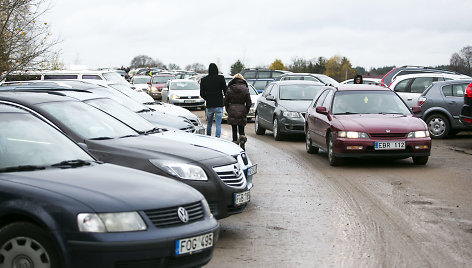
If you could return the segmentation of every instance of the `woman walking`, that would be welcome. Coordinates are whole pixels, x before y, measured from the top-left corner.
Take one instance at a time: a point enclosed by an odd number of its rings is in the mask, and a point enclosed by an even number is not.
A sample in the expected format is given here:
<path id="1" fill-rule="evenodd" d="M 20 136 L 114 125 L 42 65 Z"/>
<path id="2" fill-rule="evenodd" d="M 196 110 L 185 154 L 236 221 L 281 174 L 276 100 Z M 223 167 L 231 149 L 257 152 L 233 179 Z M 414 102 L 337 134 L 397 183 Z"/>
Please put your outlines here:
<path id="1" fill-rule="evenodd" d="M 226 110 L 228 114 L 227 122 L 232 126 L 232 138 L 235 143 L 245 150 L 245 144 L 247 140 L 244 131 L 245 126 L 247 123 L 247 115 L 251 106 L 251 100 L 247 82 L 244 79 L 242 75 L 238 73 L 233 78 L 228 84 L 228 88 L 225 96 L 224 103 Z"/>

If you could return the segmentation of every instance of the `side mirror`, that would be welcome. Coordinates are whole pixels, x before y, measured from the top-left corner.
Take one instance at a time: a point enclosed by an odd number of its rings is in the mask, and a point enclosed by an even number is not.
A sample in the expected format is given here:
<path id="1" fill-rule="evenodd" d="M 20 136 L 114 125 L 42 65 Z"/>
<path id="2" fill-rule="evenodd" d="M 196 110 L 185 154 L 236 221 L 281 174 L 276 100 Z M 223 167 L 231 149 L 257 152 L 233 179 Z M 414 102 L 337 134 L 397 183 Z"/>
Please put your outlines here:
<path id="1" fill-rule="evenodd" d="M 148 85 L 151 85 L 151 82 L 147 82 Z"/>
<path id="2" fill-rule="evenodd" d="M 416 114 L 421 112 L 421 107 L 419 106 L 413 106 L 411 109 L 413 114 Z"/>
<path id="3" fill-rule="evenodd" d="M 275 101 L 275 97 L 271 95 L 269 95 L 265 98 L 270 101 Z"/>
<path id="4" fill-rule="evenodd" d="M 322 114 L 327 115 L 328 113 L 326 109 L 326 107 L 321 106 L 317 106 L 319 107 L 316 107 L 316 112 Z"/>

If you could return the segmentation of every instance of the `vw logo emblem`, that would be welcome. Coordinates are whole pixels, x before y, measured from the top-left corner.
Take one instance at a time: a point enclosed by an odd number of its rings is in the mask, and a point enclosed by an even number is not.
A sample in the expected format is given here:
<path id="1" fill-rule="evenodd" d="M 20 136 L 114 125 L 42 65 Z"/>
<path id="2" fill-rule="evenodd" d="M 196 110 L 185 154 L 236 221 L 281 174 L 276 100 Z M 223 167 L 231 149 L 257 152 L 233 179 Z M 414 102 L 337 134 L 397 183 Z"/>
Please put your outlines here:
<path id="1" fill-rule="evenodd" d="M 386 132 L 386 133 L 390 133 L 391 131 L 387 129 Z"/>
<path id="2" fill-rule="evenodd" d="M 233 168 L 233 172 L 236 177 L 239 177 L 240 173 L 240 170 L 238 166 L 236 165 L 234 165 Z"/>
<path id="3" fill-rule="evenodd" d="M 178 211 L 178 215 L 180 219 L 183 223 L 187 223 L 189 219 L 189 217 L 188 213 L 186 209 L 182 207 L 179 207 L 177 213 Z"/>

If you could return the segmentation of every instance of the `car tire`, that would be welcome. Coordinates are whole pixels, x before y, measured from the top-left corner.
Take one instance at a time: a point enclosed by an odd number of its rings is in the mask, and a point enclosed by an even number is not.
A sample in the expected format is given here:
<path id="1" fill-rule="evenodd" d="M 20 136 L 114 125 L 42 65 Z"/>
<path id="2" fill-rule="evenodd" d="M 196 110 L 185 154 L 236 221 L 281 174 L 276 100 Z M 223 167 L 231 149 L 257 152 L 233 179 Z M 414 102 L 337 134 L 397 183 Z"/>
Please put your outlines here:
<path id="1" fill-rule="evenodd" d="M 441 139 L 445 137 L 449 134 L 450 130 L 450 125 L 448 120 L 444 115 L 440 114 L 433 114 L 426 119 L 426 122 L 431 138 L 437 139 Z"/>
<path id="2" fill-rule="evenodd" d="M 280 130 L 278 120 L 276 116 L 273 121 L 273 135 L 275 140 L 278 141 L 282 140 L 283 137 L 281 133 L 280 134 Z"/>
<path id="3" fill-rule="evenodd" d="M 255 116 L 254 127 L 255 125 L 255 133 L 258 135 L 264 135 L 266 130 L 259 125 L 259 117 L 257 113 Z"/>
<path id="4" fill-rule="evenodd" d="M 52 241 L 46 232 L 36 225 L 26 222 L 17 222 L 5 226 L 0 231 L 0 258 L 2 262 L 0 266 L 14 264 L 13 267 L 43 267 L 56 268 L 61 267 L 59 256 Z"/>
<path id="5" fill-rule="evenodd" d="M 314 146 L 313 145 L 311 139 L 308 134 L 308 133 L 305 134 L 306 138 L 306 152 L 310 154 L 317 154 L 319 152 L 319 148 Z"/>
<path id="6" fill-rule="evenodd" d="M 328 142 L 327 141 L 328 156 L 329 164 L 332 166 L 336 166 L 340 165 L 342 161 L 341 160 L 340 158 L 335 156 L 334 153 L 334 144 L 333 137 L 332 133 L 329 133 Z"/>
<path id="7" fill-rule="evenodd" d="M 427 161 L 428 163 L 428 158 L 430 157 L 426 156 L 416 156 L 418 157 L 413 157 L 412 156 L 414 165 L 426 165 Z"/>

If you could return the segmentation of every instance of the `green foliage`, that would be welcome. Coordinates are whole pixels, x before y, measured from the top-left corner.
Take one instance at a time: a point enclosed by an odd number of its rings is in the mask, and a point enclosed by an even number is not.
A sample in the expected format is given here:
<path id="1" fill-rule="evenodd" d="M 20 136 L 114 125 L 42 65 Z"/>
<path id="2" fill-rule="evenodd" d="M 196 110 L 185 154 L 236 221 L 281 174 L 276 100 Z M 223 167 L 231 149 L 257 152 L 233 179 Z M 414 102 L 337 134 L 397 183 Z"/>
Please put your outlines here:
<path id="1" fill-rule="evenodd" d="M 241 72 L 241 70 L 245 68 L 245 65 L 238 59 L 235 63 L 231 65 L 230 70 L 231 75 L 234 75 Z"/>
<path id="2" fill-rule="evenodd" d="M 352 67 L 350 61 L 345 57 L 340 58 L 342 57 L 336 55 L 331 58 L 327 61 L 325 75 L 327 75 L 338 81 L 342 81 L 346 80 L 350 78 L 353 78 L 356 72 L 355 71 Z"/>

